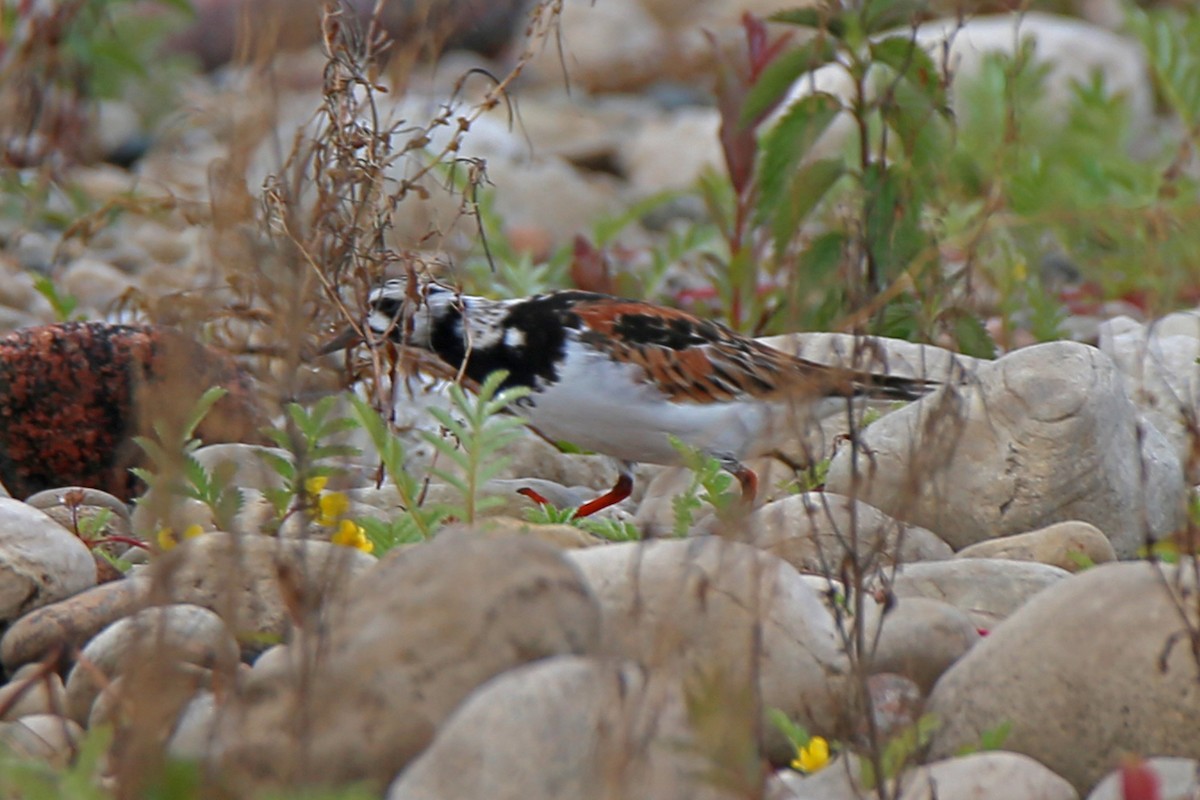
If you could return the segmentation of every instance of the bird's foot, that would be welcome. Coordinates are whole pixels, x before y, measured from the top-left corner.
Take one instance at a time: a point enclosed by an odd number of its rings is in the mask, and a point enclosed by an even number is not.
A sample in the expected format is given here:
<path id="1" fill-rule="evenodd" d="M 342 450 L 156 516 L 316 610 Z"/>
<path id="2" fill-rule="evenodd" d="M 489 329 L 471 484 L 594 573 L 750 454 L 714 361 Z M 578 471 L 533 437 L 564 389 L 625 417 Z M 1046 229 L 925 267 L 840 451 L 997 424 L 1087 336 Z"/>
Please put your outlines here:
<path id="1" fill-rule="evenodd" d="M 576 511 L 575 518 L 580 518 L 589 516 L 603 509 L 616 504 L 630 496 L 633 484 L 632 477 L 626 474 L 621 474 L 613 488 L 601 496 L 581 505 Z M 549 501 L 534 489 L 527 487 L 522 487 L 516 492 L 543 506 L 549 505 Z"/>

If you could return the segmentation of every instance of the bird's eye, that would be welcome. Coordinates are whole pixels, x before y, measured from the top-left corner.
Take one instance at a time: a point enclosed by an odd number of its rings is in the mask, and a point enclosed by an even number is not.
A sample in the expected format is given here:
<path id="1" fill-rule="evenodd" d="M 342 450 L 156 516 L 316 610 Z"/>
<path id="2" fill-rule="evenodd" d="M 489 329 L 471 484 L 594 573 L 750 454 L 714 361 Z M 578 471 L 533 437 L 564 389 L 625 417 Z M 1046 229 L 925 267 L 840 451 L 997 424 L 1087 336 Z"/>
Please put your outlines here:
<path id="1" fill-rule="evenodd" d="M 379 300 L 376 305 L 377 310 L 391 319 L 396 319 L 399 315 L 401 308 L 401 302 L 394 298 L 384 297 Z"/>

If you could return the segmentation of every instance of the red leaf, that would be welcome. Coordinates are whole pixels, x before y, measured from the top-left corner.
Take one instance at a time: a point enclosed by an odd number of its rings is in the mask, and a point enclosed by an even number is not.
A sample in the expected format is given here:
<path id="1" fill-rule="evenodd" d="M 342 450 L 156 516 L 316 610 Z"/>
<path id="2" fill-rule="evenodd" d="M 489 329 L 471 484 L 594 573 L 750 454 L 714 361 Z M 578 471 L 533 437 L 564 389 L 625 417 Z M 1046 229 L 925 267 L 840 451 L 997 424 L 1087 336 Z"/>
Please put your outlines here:
<path id="1" fill-rule="evenodd" d="M 595 247 L 587 238 L 581 235 L 576 235 L 573 245 L 573 252 L 570 273 L 572 281 L 576 287 L 582 290 L 607 294 L 613 294 L 615 289 L 608 260 L 603 250 Z"/>
<path id="2" fill-rule="evenodd" d="M 765 64 L 764 57 L 768 49 L 768 37 L 765 22 L 746 11 L 742 17 L 742 23 L 746 33 L 750 67 L 751 82 L 756 77 L 761 69 Z"/>

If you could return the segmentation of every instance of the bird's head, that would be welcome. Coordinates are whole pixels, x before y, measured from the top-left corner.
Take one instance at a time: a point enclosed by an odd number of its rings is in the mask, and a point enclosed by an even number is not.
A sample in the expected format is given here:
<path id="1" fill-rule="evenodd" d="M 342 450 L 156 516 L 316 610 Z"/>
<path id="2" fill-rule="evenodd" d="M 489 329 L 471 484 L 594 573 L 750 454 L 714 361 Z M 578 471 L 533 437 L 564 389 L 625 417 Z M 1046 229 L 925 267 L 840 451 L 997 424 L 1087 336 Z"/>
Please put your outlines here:
<path id="1" fill-rule="evenodd" d="M 366 318 L 360 332 L 352 325 L 320 349 L 322 354 L 335 352 L 362 342 L 364 334 L 376 341 L 388 340 L 422 348 L 430 348 L 433 324 L 454 307 L 457 295 L 455 291 L 436 283 L 412 284 L 405 278 L 388 280 L 371 291 L 368 297 Z"/>

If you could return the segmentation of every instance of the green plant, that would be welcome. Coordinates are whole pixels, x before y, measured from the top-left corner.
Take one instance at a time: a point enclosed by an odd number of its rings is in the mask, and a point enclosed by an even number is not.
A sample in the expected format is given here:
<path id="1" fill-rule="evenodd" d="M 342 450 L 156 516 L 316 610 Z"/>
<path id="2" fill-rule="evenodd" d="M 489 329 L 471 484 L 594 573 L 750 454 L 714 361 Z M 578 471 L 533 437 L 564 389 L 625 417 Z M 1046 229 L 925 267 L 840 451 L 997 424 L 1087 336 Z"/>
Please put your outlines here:
<path id="1" fill-rule="evenodd" d="M 616 542 L 641 540 L 641 531 L 630 521 L 613 519 L 581 518 L 575 517 L 576 509 L 563 509 L 548 505 L 540 505 L 526 510 L 526 519 L 536 524 L 570 524 L 596 536 Z"/>
<path id="2" fill-rule="evenodd" d="M 961 756 L 979 752 L 1003 750 L 1013 725 L 1011 720 L 1005 720 L 997 725 L 982 732 L 977 743 L 964 746 L 956 752 L 956 756 Z"/>
<path id="3" fill-rule="evenodd" d="M 390 520 L 364 518 L 358 519 L 375 545 L 377 553 L 381 554 L 400 544 L 424 540 L 432 537 L 441 523 L 451 512 L 447 509 L 422 503 L 422 485 L 407 469 L 404 445 L 397 434 L 390 430 L 384 418 L 366 401 L 355 395 L 350 396 L 355 420 L 367 432 L 400 499 L 404 510 L 403 514 Z"/>
<path id="4" fill-rule="evenodd" d="M 796 754 L 792 764 L 792 768 L 807 774 L 817 771 L 827 765 L 830 757 L 830 745 L 823 737 L 810 735 L 806 728 L 792 720 L 780 709 L 770 708 L 768 712 L 768 719 L 788 740 Z"/>
<path id="5" fill-rule="evenodd" d="M 193 455 L 202 444 L 194 435 L 196 429 L 211 409 L 227 392 L 223 387 L 213 387 L 204 392 L 182 420 L 182 424 L 173 430 L 166 424 L 156 423 L 154 429 L 158 440 L 143 436 L 134 437 L 134 442 L 147 454 L 153 468 L 133 467 L 132 472 L 154 491 L 158 502 L 166 502 L 170 496 L 183 496 L 200 501 L 208 507 L 218 528 L 225 530 L 231 529 L 234 516 L 240 511 L 244 501 L 241 491 L 229 484 L 235 464 L 227 462 L 210 473 Z M 164 514 L 156 514 L 160 520 Z"/>
<path id="6" fill-rule="evenodd" d="M 509 461 L 508 457 L 499 454 L 500 450 L 519 436 L 526 423 L 518 416 L 501 413 L 531 393 L 527 387 L 500 388 L 508 375 L 505 371 L 497 371 L 488 376 L 472 398 L 461 386 L 454 384 L 449 387 L 452 411 L 434 408 L 430 412 L 441 425 L 444 433 L 423 432 L 423 436 L 442 456 L 458 467 L 457 472 L 434 467 L 433 473 L 459 491 L 462 501 L 461 520 L 474 523 L 480 513 L 503 502 L 500 498 L 480 496 L 480 492 L 487 481 L 501 473 Z"/>
<path id="7" fill-rule="evenodd" d="M 687 490 L 672 498 L 673 520 L 673 534 L 677 537 L 685 537 L 693 526 L 696 512 L 706 503 L 710 504 L 721 518 L 728 518 L 741 503 L 741 494 L 731 491 L 734 481 L 733 476 L 727 472 L 719 460 L 705 454 L 697 448 L 690 447 L 675 437 L 669 437 L 671 445 L 681 454 L 684 467 L 691 471 L 691 479 Z"/>
<path id="8" fill-rule="evenodd" d="M 892 736 L 885 744 L 878 765 L 882 770 L 883 780 L 895 779 L 907 766 L 913 764 L 929 743 L 940 724 L 934 715 L 924 714 L 914 723 Z M 880 785 L 876 764 L 871 759 L 861 758 L 859 764 L 861 780 L 865 788 L 871 791 Z"/>
<path id="9" fill-rule="evenodd" d="M 73 316 L 79 300 L 71 294 L 63 294 L 48 276 L 39 276 L 34 279 L 34 289 L 49 302 L 58 322 L 81 321 L 87 318 L 82 315 Z"/>
<path id="10" fill-rule="evenodd" d="M 112 796 L 109 791 L 103 788 L 100 779 L 113 736 L 111 726 L 99 725 L 88 730 L 78 745 L 78 749 L 68 767 L 60 768 L 39 760 L 21 756 L 0 745 L 0 797 L 24 800 L 55 800 L 68 797 L 80 800 L 107 800 Z"/>
<path id="11" fill-rule="evenodd" d="M 744 18 L 749 55 L 746 67 L 726 63 L 718 89 L 718 106 L 722 114 L 722 142 L 730 181 L 706 179 L 702 191 L 728 245 L 723 264 L 715 273 L 723 305 L 734 327 L 758 331 L 787 310 L 787 326 L 824 327 L 846 313 L 852 328 L 875 318 L 874 328 L 881 333 L 891 305 L 892 329 L 901 310 L 909 319 L 908 336 L 930 338 L 938 316 L 925 308 L 939 300 L 931 285 L 940 258 L 929 216 L 936 203 L 936 176 L 951 136 L 946 77 L 910 31 L 886 32 L 920 15 L 921 3 L 878 1 L 849 5 L 822 3 L 815 8 L 777 13 L 770 21 L 807 29 L 809 39 L 791 48 L 789 35 L 772 40 L 760 21 Z M 819 69 L 841 72 L 849 89 L 843 94 L 815 90 L 784 102 L 803 74 Z M 844 153 L 832 152 L 822 141 L 841 119 L 848 121 L 849 137 Z M 764 277 L 776 285 L 775 291 L 760 292 Z"/>
<path id="12" fill-rule="evenodd" d="M 338 399 L 334 394 L 317 400 L 310 412 L 298 403 L 289 403 L 285 408 L 286 418 L 285 427 L 265 430 L 264 434 L 276 445 L 287 452 L 287 456 L 267 450 L 260 451 L 260 456 L 282 479 L 283 487 L 264 489 L 264 494 L 274 505 L 278 524 L 282 524 L 286 517 L 299 510 L 312 508 L 317 492 L 310 491 L 310 481 L 316 478 L 329 478 L 341 469 L 332 460 L 358 455 L 359 451 L 351 445 L 329 444 L 328 439 L 358 426 L 352 418 L 330 416 Z"/>

